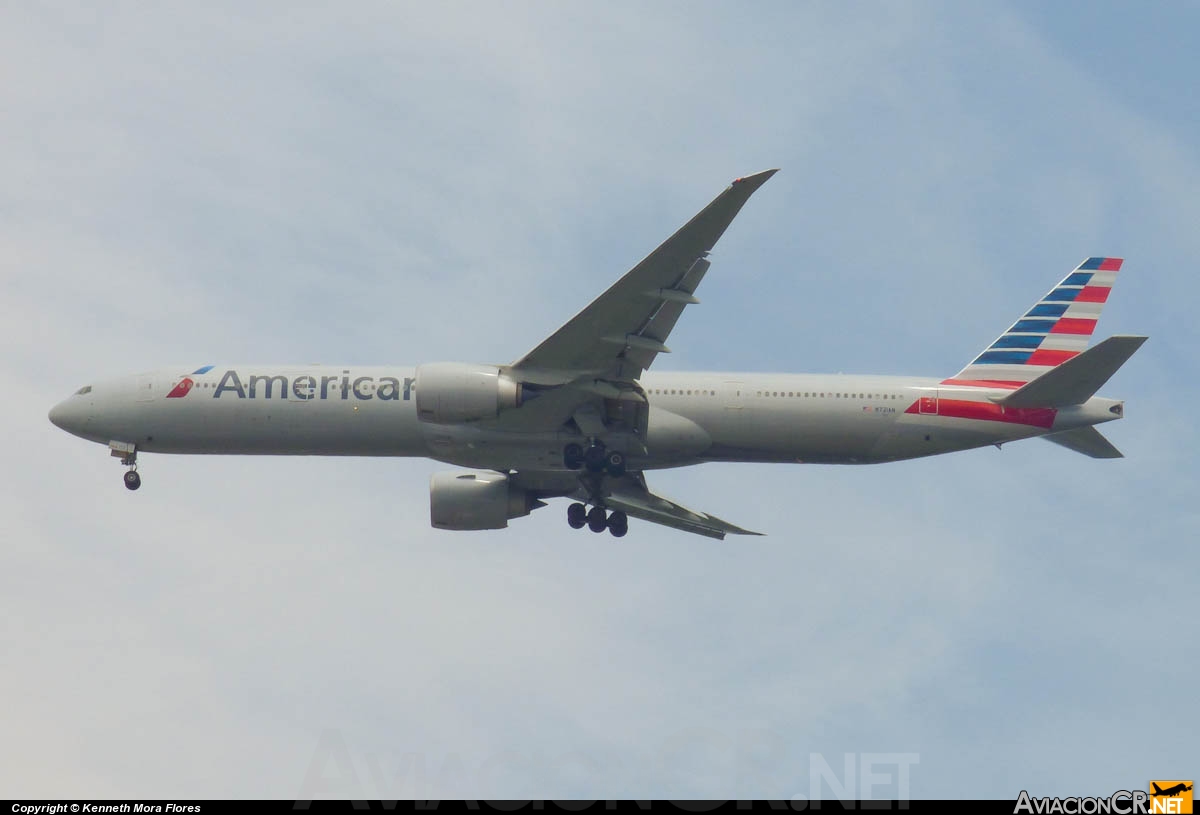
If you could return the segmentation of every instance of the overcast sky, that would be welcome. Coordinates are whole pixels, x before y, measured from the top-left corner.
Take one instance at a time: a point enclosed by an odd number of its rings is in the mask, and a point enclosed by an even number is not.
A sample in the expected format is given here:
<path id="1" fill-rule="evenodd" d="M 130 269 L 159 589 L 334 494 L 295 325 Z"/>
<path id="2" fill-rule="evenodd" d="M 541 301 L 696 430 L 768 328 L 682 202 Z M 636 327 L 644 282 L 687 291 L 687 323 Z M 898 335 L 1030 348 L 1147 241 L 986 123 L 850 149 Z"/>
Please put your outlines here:
<path id="1" fill-rule="evenodd" d="M 1197 773 L 1197 749 L 1183 722 L 1195 711 L 1200 476 L 1196 463 L 1200 142 L 1196 6 L 1083 3 L 607 4 L 11 4 L 0 13 L 0 351 L 7 386 L 0 407 L 9 458 L 0 505 L 0 789 L 10 796 L 802 797 L 835 795 L 827 776 L 859 793 L 863 761 L 889 780 L 867 791 L 893 797 L 903 766 L 914 797 L 1104 794 Z M 1144 333 L 1152 338 L 1103 392 L 1127 400 L 1127 418 L 1104 429 L 1127 459 L 1099 462 L 1040 441 L 879 467 L 716 465 L 651 475 L 652 487 L 769 536 L 717 542 L 633 521 L 624 540 L 568 529 L 561 500 L 500 532 L 450 534 L 429 529 L 427 477 L 445 466 L 423 460 L 142 457 L 143 489 L 129 494 L 106 450 L 54 429 L 45 412 L 88 380 L 164 366 L 241 362 L 401 363 L 516 360 L 617 278 L 739 175 L 780 166 L 713 252 L 713 267 L 655 369 L 952 374 L 1085 256 L 1127 257 L 1097 334 Z"/>

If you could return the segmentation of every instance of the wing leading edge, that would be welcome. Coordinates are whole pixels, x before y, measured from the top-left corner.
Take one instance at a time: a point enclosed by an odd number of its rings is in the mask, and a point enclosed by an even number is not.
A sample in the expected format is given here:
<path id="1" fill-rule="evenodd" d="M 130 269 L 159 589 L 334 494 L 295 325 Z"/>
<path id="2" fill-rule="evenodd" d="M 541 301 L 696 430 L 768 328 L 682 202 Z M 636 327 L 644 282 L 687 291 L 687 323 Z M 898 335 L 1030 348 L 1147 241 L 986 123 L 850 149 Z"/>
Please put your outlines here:
<path id="1" fill-rule="evenodd" d="M 551 385 L 586 376 L 625 381 L 635 380 L 659 353 L 670 352 L 664 343 L 686 305 L 697 303 L 694 293 L 710 264 L 706 257 L 751 195 L 777 171 L 772 169 L 737 179 L 713 201 L 588 306 L 512 366 L 528 382 L 543 378 Z"/>

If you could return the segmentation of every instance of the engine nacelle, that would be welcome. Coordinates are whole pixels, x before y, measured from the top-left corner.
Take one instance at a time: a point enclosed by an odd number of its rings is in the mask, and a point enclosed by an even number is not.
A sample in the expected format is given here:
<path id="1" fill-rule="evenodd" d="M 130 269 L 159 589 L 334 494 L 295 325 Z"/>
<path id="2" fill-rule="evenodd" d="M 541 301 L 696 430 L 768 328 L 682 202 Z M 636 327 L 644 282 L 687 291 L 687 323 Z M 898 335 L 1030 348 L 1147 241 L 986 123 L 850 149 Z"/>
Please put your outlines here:
<path id="1" fill-rule="evenodd" d="M 494 418 L 503 410 L 518 407 L 522 400 L 521 384 L 502 374 L 499 367 L 464 363 L 432 363 L 418 366 L 415 373 L 415 402 L 419 420 L 439 424 L 456 424 Z"/>
<path id="2" fill-rule="evenodd" d="M 469 472 L 457 471 L 436 473 L 431 477 L 430 490 L 431 525 L 436 528 L 450 530 L 477 530 L 506 528 L 510 519 L 528 515 L 532 509 L 542 504 L 525 490 L 512 484 L 507 474 L 488 471 Z"/>

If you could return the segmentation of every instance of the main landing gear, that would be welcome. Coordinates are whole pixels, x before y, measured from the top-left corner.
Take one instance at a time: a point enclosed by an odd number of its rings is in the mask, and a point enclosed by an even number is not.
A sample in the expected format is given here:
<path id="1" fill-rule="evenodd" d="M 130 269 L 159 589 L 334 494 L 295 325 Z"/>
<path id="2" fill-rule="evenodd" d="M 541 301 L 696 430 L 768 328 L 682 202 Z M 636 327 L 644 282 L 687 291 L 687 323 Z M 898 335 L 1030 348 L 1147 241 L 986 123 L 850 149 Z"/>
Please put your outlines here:
<path id="1" fill-rule="evenodd" d="M 590 511 L 583 502 L 575 502 L 568 507 L 567 516 L 568 524 L 576 530 L 586 526 L 595 533 L 601 533 L 607 529 L 615 538 L 623 537 L 628 531 L 628 520 L 625 512 L 618 510 L 608 513 L 604 507 L 598 504 L 602 497 L 601 484 L 603 477 L 622 478 L 626 473 L 626 459 L 622 452 L 608 449 L 603 442 L 595 438 L 586 449 L 574 442 L 566 445 L 563 452 L 564 466 L 570 470 L 587 470 L 579 479 L 585 491 L 591 498 L 590 502 L 595 504 Z"/>
<path id="2" fill-rule="evenodd" d="M 586 468 L 589 472 L 598 474 L 603 473 L 618 478 L 624 475 L 626 471 L 626 461 L 623 453 L 613 450 L 608 450 L 602 442 L 595 441 L 586 450 L 577 443 L 571 443 L 565 446 L 563 456 L 564 466 L 570 470 L 578 470 Z"/>
<path id="3" fill-rule="evenodd" d="M 589 511 L 583 503 L 577 502 L 570 504 L 567 512 L 568 524 L 575 529 L 580 529 L 586 525 L 590 530 L 596 533 L 602 533 L 606 528 L 614 537 L 621 538 L 628 532 L 628 520 L 625 512 L 618 510 L 608 513 L 603 507 L 595 506 Z"/>

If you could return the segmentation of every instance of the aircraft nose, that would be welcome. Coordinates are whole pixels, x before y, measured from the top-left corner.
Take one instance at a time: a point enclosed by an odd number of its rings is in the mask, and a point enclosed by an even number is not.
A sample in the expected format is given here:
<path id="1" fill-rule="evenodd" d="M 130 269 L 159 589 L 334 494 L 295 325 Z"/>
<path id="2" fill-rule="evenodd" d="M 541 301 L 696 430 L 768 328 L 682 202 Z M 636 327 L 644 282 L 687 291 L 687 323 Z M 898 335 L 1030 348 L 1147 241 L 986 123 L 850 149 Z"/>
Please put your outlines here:
<path id="1" fill-rule="evenodd" d="M 65 402 L 60 402 L 49 410 L 48 418 L 50 422 L 61 429 L 65 429 L 64 425 L 66 409 L 65 408 Z"/>
<path id="2" fill-rule="evenodd" d="M 56 426 L 65 431 L 76 434 L 80 432 L 87 419 L 87 409 L 80 399 L 70 398 L 57 404 L 49 411 L 48 419 Z"/>

